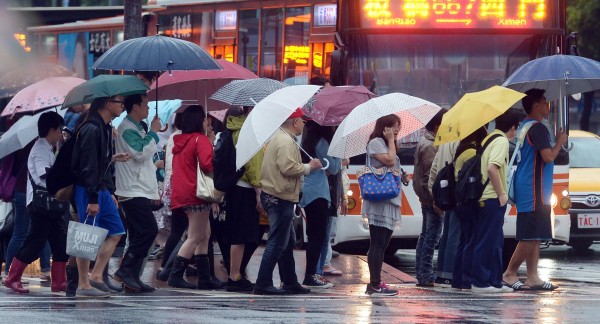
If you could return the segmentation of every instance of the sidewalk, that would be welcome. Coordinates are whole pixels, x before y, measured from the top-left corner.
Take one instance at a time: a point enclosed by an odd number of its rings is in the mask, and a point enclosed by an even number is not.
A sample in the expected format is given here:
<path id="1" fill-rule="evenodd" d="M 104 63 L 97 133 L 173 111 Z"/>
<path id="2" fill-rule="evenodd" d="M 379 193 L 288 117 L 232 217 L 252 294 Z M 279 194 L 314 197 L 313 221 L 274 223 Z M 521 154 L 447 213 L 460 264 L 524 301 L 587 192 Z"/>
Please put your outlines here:
<path id="1" fill-rule="evenodd" d="M 340 270 L 344 273 L 342 276 L 326 276 L 336 286 L 331 289 L 324 289 L 333 292 L 350 292 L 356 294 L 364 293 L 365 286 L 369 279 L 369 274 L 367 260 L 366 256 L 362 256 L 341 254 L 339 257 L 332 259 L 332 266 Z M 402 284 L 417 283 L 415 278 L 384 263 L 382 271 L 382 279 L 385 283 L 396 285 Z M 162 288 L 169 288 L 166 282 L 159 281 L 155 279 L 155 275 L 159 268 L 161 259 L 148 262 L 141 280 L 147 282 L 151 282 L 155 287 Z M 264 250 L 264 246 L 260 246 L 255 253 L 250 262 L 247 269 L 247 274 L 250 281 L 255 282 Z M 296 265 L 296 272 L 299 282 L 302 283 L 304 276 L 306 262 L 305 251 L 295 250 L 294 254 Z M 218 278 L 222 281 L 227 281 L 227 276 L 226 269 L 221 264 L 221 255 L 215 255 L 215 271 Z M 278 287 L 280 283 L 278 268 L 276 268 L 273 274 L 274 285 Z M 111 273 L 116 270 L 117 265 L 114 257 L 111 261 Z M 193 283 L 197 278 L 191 277 L 187 279 Z"/>

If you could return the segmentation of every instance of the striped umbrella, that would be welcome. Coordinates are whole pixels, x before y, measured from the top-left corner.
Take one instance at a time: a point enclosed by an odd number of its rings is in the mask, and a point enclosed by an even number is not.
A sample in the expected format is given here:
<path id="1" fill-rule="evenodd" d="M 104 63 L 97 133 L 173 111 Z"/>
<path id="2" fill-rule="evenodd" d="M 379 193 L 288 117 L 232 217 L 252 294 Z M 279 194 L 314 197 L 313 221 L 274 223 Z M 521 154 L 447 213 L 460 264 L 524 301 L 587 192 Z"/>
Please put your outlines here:
<path id="1" fill-rule="evenodd" d="M 240 80 L 234 80 L 217 90 L 210 98 L 216 100 L 232 105 L 245 106 L 254 106 L 263 99 L 272 93 L 289 85 L 279 81 L 263 78 L 258 79 Z"/>

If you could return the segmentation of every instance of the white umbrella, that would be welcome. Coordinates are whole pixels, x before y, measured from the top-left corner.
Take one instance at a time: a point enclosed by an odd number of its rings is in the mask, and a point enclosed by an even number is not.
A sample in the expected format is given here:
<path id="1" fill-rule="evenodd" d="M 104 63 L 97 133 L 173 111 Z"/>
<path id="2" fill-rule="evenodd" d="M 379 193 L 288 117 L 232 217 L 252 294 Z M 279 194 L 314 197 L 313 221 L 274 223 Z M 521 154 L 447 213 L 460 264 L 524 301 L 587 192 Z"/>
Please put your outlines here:
<path id="1" fill-rule="evenodd" d="M 0 137 L 0 159 L 12 153 L 25 147 L 32 141 L 38 137 L 38 130 L 37 123 L 41 115 L 49 110 L 46 110 L 31 116 L 27 115 L 20 118 L 16 123 L 11 126 L 9 130 Z M 58 108 L 58 114 L 64 117 L 67 110 Z"/>
<path id="2" fill-rule="evenodd" d="M 251 112 L 241 128 L 238 142 L 236 146 L 236 167 L 239 169 L 247 163 L 263 146 L 284 122 L 296 109 L 305 105 L 308 101 L 320 88 L 320 86 L 310 85 L 293 86 L 285 87 L 272 93 L 259 102 Z"/>
<path id="3" fill-rule="evenodd" d="M 342 158 L 348 158 L 365 153 L 370 135 L 374 128 L 376 121 L 381 117 L 392 114 L 399 116 L 401 120 L 401 128 L 398 138 L 404 137 L 424 127 L 441 109 L 439 106 L 426 100 L 400 93 L 392 93 L 383 96 L 374 98 L 356 107 L 341 123 L 333 137 L 328 153 L 331 156 Z"/>

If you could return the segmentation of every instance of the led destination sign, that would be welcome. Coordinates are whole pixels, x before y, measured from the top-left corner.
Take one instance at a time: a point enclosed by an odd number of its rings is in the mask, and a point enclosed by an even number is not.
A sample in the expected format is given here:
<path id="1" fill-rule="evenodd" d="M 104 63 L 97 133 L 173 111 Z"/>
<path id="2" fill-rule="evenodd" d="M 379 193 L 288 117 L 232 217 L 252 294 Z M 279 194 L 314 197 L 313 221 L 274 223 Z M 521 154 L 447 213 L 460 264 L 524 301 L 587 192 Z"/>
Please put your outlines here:
<path id="1" fill-rule="evenodd" d="M 359 0 L 361 7 L 361 20 L 363 28 L 375 27 L 400 28 L 545 28 L 547 18 L 548 2 L 554 0 Z"/>

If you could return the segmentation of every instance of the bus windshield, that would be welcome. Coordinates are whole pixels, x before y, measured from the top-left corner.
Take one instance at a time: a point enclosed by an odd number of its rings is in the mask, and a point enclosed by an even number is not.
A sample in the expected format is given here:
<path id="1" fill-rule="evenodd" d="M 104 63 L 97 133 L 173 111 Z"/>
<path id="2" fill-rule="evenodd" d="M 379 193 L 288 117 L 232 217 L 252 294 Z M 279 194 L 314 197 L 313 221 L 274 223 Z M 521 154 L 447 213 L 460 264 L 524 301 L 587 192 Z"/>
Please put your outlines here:
<path id="1" fill-rule="evenodd" d="M 465 93 L 487 89 L 494 85 L 499 85 L 517 68 L 532 58 L 552 54 L 551 37 L 547 35 L 521 34 L 441 34 L 366 34 L 353 37 L 354 44 L 349 44 L 352 49 L 349 59 L 348 84 L 364 84 L 380 95 L 393 92 L 400 92 L 419 97 L 449 108 L 457 102 Z"/>

